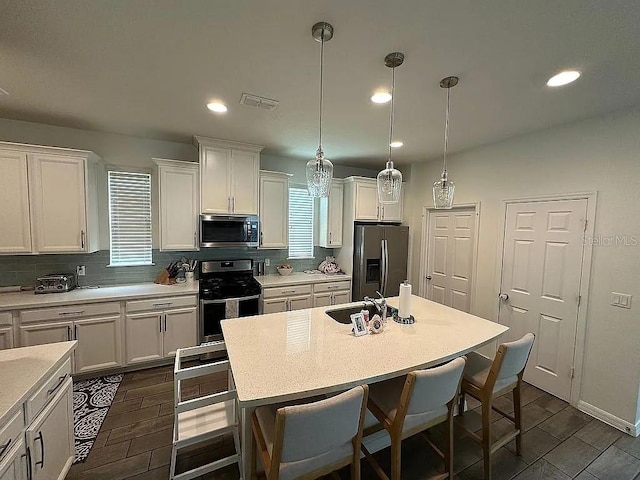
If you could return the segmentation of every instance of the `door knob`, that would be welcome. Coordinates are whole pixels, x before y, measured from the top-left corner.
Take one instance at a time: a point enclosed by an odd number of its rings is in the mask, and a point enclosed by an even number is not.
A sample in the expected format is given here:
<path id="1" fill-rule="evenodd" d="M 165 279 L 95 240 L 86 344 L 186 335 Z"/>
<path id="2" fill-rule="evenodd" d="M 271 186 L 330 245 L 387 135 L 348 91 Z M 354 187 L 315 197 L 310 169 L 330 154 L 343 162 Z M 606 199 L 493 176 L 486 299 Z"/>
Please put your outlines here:
<path id="1" fill-rule="evenodd" d="M 425 278 L 428 280 L 431 280 L 432 278 L 432 276 L 431 275 L 427 275 Z"/>
<path id="2" fill-rule="evenodd" d="M 505 301 L 507 301 L 509 299 L 509 295 L 505 293 L 500 293 L 498 296 L 500 300 Z"/>

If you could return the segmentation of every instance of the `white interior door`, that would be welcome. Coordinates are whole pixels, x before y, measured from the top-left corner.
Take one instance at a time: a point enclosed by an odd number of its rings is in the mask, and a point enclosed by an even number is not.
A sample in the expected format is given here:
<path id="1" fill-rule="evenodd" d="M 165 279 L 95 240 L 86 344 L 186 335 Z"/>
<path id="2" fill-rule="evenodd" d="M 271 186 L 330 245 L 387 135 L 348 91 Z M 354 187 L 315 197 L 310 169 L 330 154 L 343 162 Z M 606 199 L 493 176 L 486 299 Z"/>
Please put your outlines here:
<path id="1" fill-rule="evenodd" d="M 427 265 L 425 276 L 425 291 L 423 295 L 430 300 L 467 312 L 471 310 L 471 298 L 474 263 L 475 237 L 475 207 L 448 210 L 433 210 L 429 212 L 428 222 Z"/>
<path id="2" fill-rule="evenodd" d="M 507 205 L 505 223 L 501 283 L 501 301 L 498 322 L 511 328 L 506 335 L 511 340 L 519 338 L 527 332 L 535 333 L 536 339 L 524 376 L 526 381 L 564 400 L 570 400 L 572 370 L 575 344 L 583 250 L 582 238 L 586 224 L 587 199 L 514 203 Z"/>

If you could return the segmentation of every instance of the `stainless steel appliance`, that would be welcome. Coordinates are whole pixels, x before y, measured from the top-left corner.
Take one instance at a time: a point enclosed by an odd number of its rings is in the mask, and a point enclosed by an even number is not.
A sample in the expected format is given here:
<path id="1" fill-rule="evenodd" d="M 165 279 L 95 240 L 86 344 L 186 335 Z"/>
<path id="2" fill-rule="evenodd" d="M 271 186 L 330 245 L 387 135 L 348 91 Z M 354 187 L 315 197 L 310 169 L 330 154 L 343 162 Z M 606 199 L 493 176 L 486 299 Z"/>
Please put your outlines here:
<path id="1" fill-rule="evenodd" d="M 221 320 L 246 316 L 257 315 L 259 311 L 259 300 L 261 292 L 261 286 L 253 276 L 252 265 L 252 259 L 242 260 L 207 261 L 200 263 L 200 285 L 199 289 L 200 297 L 199 335 L 201 343 L 222 339 Z"/>
<path id="2" fill-rule="evenodd" d="M 242 246 L 255 247 L 259 247 L 259 220 L 257 216 L 233 216 L 211 215 L 200 215 L 200 247 L 238 247 Z"/>
<path id="3" fill-rule="evenodd" d="M 64 273 L 60 274 L 49 274 L 36 279 L 35 292 L 36 294 L 55 293 L 60 293 L 69 291 L 74 289 L 77 287 L 76 276 L 72 273 Z"/>
<path id="4" fill-rule="evenodd" d="M 366 296 L 376 298 L 376 290 L 386 297 L 399 296 L 399 286 L 407 277 L 409 227 L 397 225 L 356 224 L 354 235 L 353 301 L 360 301 Z"/>

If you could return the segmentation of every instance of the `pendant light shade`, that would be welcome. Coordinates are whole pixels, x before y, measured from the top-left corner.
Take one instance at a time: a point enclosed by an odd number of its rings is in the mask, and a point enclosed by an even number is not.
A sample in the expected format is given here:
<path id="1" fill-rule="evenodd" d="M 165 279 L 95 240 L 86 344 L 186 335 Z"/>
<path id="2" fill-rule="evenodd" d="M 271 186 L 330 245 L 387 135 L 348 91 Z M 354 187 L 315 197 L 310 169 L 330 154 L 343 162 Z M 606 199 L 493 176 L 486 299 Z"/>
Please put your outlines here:
<path id="1" fill-rule="evenodd" d="M 319 22 L 312 26 L 312 35 L 315 40 L 321 43 L 320 76 L 319 126 L 319 145 L 315 157 L 307 162 L 306 169 L 307 186 L 308 192 L 311 197 L 325 197 L 329 196 L 333 174 L 333 166 L 332 162 L 325 158 L 322 146 L 322 124 L 323 102 L 323 71 L 324 49 L 324 43 L 333 37 L 333 26 L 325 22 Z"/>
<path id="2" fill-rule="evenodd" d="M 392 159 L 393 128 L 394 118 L 395 84 L 395 68 L 403 64 L 404 56 L 401 52 L 394 52 L 389 54 L 385 58 L 385 65 L 392 69 L 392 84 L 390 114 L 390 129 L 388 146 L 388 158 L 385 169 L 379 172 L 377 176 L 377 190 L 379 203 L 384 204 L 389 204 L 398 203 L 400 197 L 402 185 L 402 175 L 400 171 L 395 168 Z"/>
<path id="3" fill-rule="evenodd" d="M 444 143 L 443 168 L 440 180 L 433 183 L 433 201 L 435 209 L 452 209 L 455 187 L 454 182 L 448 179 L 448 174 L 446 164 L 446 159 L 448 143 L 449 116 L 450 112 L 450 89 L 458 84 L 459 78 L 454 76 L 443 78 L 440 83 L 440 88 L 447 88 L 447 99 L 445 120 Z"/>

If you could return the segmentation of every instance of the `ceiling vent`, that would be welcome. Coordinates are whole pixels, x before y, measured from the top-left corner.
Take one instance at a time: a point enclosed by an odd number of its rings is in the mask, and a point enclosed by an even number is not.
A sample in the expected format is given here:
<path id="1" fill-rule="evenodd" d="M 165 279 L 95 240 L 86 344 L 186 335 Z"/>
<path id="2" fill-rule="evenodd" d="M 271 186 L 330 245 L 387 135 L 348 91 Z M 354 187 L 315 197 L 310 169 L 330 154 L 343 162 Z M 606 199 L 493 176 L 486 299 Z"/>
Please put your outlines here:
<path id="1" fill-rule="evenodd" d="M 279 101 L 245 93 L 243 93 L 240 100 L 240 104 L 269 111 L 273 110 L 279 105 Z"/>

